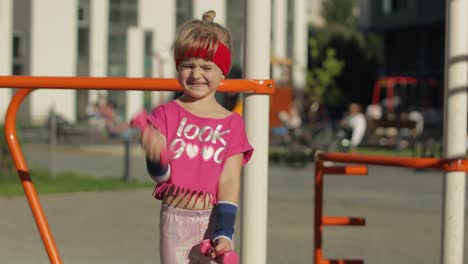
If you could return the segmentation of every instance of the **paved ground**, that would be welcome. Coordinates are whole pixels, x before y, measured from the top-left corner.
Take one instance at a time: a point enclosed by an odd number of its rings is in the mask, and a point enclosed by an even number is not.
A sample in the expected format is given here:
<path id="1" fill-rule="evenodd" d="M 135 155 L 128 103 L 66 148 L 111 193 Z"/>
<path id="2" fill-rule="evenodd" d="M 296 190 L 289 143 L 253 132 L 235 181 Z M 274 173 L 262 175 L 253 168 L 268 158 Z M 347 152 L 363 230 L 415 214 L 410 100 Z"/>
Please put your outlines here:
<path id="1" fill-rule="evenodd" d="M 366 227 L 326 227 L 324 234 L 324 250 L 327 257 L 363 258 L 368 263 L 439 263 L 442 176 L 437 172 L 425 172 L 395 168 L 371 167 L 368 177 L 325 177 L 325 213 L 329 215 L 341 215 L 364 216 L 367 220 Z M 79 193 L 41 196 L 41 200 L 62 257 L 65 263 L 159 263 L 157 256 L 157 231 L 159 203 L 151 198 L 150 188 L 136 191 Z M 313 165 L 299 170 L 271 164 L 269 168 L 269 207 L 267 264 L 312 263 L 313 237 Z M 0 221 L 0 263 L 49 263 L 24 196 L 19 198 L 0 198 L 0 207 L 3 211 Z M 56 170 L 75 170 L 101 177 L 108 176 L 121 177 L 123 156 L 121 146 L 107 147 L 59 147 L 54 156 Z M 23 148 L 29 167 L 39 166 L 46 167 L 51 164 L 50 151 L 44 145 L 28 145 Z M 132 177 L 147 181 L 141 151 L 136 148 L 133 152 Z M 465 256 L 468 251 L 465 245 Z"/>

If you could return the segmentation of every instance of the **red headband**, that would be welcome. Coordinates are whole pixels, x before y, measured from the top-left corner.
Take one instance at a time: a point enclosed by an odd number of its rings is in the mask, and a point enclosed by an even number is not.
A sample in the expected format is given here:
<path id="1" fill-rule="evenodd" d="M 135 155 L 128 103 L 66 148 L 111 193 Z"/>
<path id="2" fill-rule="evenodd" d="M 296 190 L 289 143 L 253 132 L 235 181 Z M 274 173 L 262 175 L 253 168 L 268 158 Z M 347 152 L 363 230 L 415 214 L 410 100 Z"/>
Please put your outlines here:
<path id="1" fill-rule="evenodd" d="M 224 44 L 220 42 L 218 42 L 218 47 L 212 59 L 212 63 L 213 62 L 220 68 L 223 73 L 224 77 L 225 75 L 226 77 L 230 70 L 231 66 L 231 53 L 228 47 Z M 206 58 L 208 54 L 208 48 L 204 48 L 202 49 L 189 49 L 186 53 L 184 58 L 195 57 L 204 58 Z M 183 59 L 183 58 L 176 58 L 175 62 L 176 64 L 176 68 L 178 68 L 180 60 Z"/>

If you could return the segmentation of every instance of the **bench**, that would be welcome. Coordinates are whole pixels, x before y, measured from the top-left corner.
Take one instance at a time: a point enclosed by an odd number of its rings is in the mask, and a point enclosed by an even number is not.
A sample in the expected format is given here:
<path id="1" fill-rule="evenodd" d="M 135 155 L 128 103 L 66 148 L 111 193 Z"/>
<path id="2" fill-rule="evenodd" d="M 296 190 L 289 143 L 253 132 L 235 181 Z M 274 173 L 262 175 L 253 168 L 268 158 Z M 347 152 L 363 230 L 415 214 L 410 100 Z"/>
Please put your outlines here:
<path id="1" fill-rule="evenodd" d="M 400 149 L 406 147 L 401 145 L 402 141 L 406 141 L 408 146 L 413 144 L 416 139 L 416 137 L 412 131 L 416 128 L 416 122 L 411 120 L 383 119 L 378 120 L 368 120 L 367 125 L 366 133 L 360 146 L 361 147 L 374 147 L 395 148 Z"/>

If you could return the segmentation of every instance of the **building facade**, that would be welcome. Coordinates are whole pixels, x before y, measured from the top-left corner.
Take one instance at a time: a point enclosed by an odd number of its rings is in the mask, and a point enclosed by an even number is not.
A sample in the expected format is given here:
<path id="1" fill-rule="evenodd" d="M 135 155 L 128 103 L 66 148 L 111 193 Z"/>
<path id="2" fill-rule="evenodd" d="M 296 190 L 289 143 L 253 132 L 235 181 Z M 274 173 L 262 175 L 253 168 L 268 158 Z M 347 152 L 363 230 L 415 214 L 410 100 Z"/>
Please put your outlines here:
<path id="1" fill-rule="evenodd" d="M 217 14 L 215 21 L 228 27 L 232 30 L 234 44 L 233 61 L 234 67 L 242 68 L 242 52 L 244 33 L 244 1 L 232 0 L 98 0 L 0 0 L 0 39 L 11 39 L 0 43 L 0 75 L 61 76 L 83 76 L 100 77 L 111 76 L 174 78 L 176 71 L 170 52 L 170 47 L 178 26 L 192 18 L 200 18 L 203 12 L 210 9 L 215 10 Z M 104 100 L 113 104 L 121 116 L 126 120 L 145 107 L 149 108 L 173 98 L 171 92 L 116 91 L 78 90 L 55 90 L 43 88 L 29 95 L 20 109 L 18 120 L 43 125 L 52 109 L 71 122 L 87 119 L 86 109 L 88 105 Z M 296 80 L 298 84 L 305 81 L 307 50 L 307 9 L 305 0 L 284 0 L 291 11 L 281 18 L 284 24 L 294 16 L 303 17 L 300 23 L 293 27 L 293 37 L 297 40 L 294 47 L 285 34 L 275 40 L 275 44 L 289 47 L 290 53 L 285 56 L 295 57 L 299 64 Z M 0 119 L 2 123 L 8 103 L 14 91 L 10 89 L 0 89 Z"/>
<path id="2" fill-rule="evenodd" d="M 360 14 L 359 23 L 362 30 L 380 33 L 383 38 L 384 48 L 384 57 L 380 75 L 385 76 L 390 76 L 401 75 L 427 79 L 436 79 L 442 84 L 444 67 L 445 33 L 445 1 L 441 0 L 360 0 Z"/>

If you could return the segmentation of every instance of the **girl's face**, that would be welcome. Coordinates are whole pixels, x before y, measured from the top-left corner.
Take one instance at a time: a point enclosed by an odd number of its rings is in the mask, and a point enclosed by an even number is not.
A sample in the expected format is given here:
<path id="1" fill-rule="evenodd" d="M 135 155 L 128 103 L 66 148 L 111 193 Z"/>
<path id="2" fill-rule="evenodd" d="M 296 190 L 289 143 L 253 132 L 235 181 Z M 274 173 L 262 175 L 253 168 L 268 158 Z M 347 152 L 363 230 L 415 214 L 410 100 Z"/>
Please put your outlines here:
<path id="1" fill-rule="evenodd" d="M 214 96 L 214 94 L 221 81 L 225 79 L 220 68 L 216 64 L 211 61 L 206 60 L 202 58 L 188 58 L 180 62 L 178 72 L 178 82 L 180 83 L 184 90 L 185 95 L 189 96 L 194 99 L 201 99 L 210 96 Z"/>

